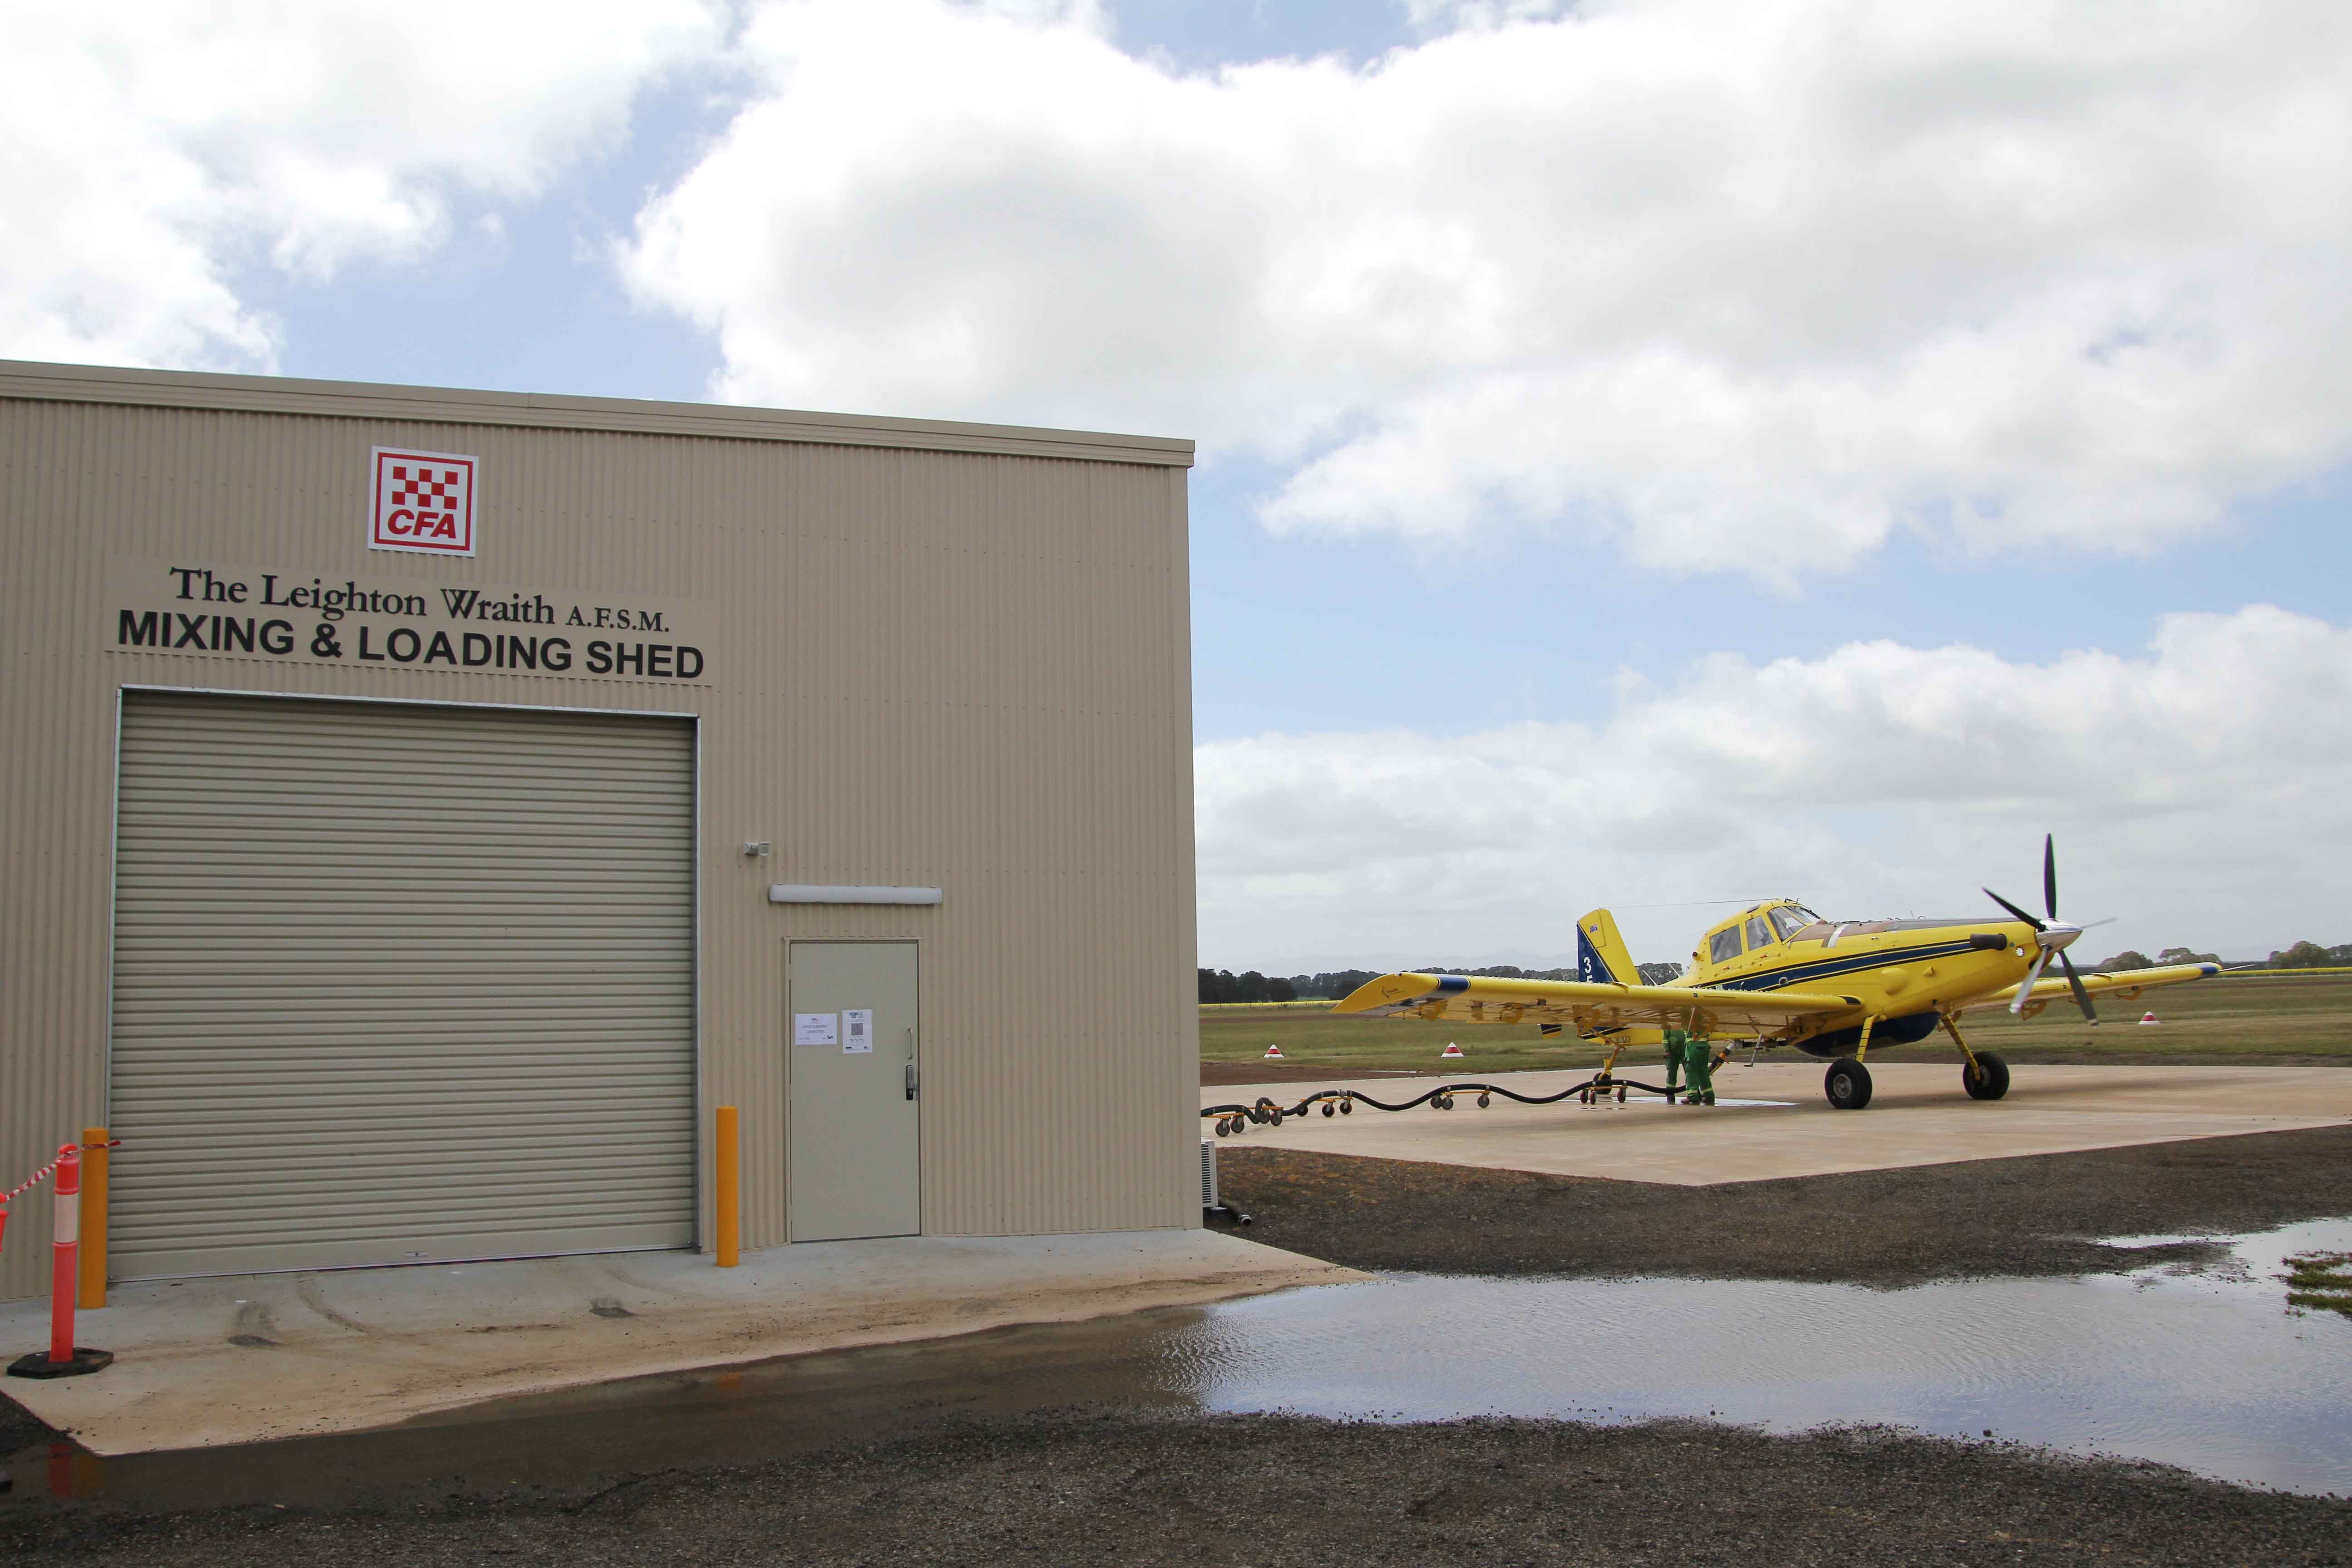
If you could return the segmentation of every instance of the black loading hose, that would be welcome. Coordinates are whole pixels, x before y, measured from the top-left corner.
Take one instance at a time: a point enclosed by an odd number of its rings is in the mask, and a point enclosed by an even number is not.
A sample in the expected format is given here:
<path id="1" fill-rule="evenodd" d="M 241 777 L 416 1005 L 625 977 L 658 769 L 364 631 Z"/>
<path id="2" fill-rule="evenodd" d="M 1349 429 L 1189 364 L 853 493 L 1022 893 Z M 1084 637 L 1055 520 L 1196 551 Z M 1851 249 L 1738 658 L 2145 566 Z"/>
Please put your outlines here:
<path id="1" fill-rule="evenodd" d="M 1304 1116 L 1318 1103 L 1325 1116 L 1351 1112 L 1355 1101 L 1386 1111 L 1404 1111 L 1427 1103 L 1439 1110 L 1452 1110 L 1455 1094 L 1475 1091 L 1479 1108 L 1488 1108 L 1495 1094 L 1531 1107 L 1557 1103 L 1575 1097 L 1587 1103 L 1614 1089 L 1621 1102 L 1628 1087 L 1672 1099 L 1679 1090 L 1597 1073 L 1594 1077 L 1551 1095 L 1528 1096 L 1499 1085 L 1479 1082 L 1444 1083 L 1404 1102 L 1392 1104 L 1352 1089 L 1331 1089 L 1307 1094 L 1296 1106 L 1285 1107 L 1264 1095 L 1252 1104 L 1229 1104 L 1202 1108 L 1202 1118 L 1215 1118 L 1218 1137 L 1242 1131 L 1249 1122 L 1278 1126 L 1288 1117 Z"/>

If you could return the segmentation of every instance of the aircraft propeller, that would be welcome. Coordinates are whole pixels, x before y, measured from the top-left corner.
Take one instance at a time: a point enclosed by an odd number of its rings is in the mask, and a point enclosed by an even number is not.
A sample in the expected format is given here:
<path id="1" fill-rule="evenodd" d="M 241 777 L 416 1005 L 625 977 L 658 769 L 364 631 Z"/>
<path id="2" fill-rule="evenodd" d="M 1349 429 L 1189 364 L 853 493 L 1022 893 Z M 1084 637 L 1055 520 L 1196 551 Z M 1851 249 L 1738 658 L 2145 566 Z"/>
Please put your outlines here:
<path id="1" fill-rule="evenodd" d="M 2061 921 L 2057 919 L 2057 890 L 2054 860 L 2054 836 L 2045 835 L 2043 886 L 2048 920 L 2038 918 L 1986 888 L 1987 896 L 2016 918 L 2034 928 L 2039 950 L 2010 1007 L 2012 1014 L 2021 1015 L 2043 971 L 2054 956 L 2087 1023 L 2095 1026 L 2099 1021 L 2086 988 L 2064 950 L 2086 927 Z"/>

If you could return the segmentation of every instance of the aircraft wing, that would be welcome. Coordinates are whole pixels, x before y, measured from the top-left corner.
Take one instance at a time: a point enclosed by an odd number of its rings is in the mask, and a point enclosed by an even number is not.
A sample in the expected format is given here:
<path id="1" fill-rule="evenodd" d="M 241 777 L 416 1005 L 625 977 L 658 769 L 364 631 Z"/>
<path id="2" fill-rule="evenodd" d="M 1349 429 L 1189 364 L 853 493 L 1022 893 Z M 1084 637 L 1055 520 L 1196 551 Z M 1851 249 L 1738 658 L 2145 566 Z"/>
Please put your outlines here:
<path id="1" fill-rule="evenodd" d="M 1333 1012 L 1367 1016 L 1402 1016 L 1503 1024 L 1533 1023 L 1571 1026 L 1583 1035 L 1609 1026 L 1687 1027 L 1696 1012 L 1706 1029 L 1775 1033 L 1793 1017 L 1852 1010 L 1861 1005 L 1858 998 L 1837 994 L 1619 984 L 1404 973 L 1376 977 L 1334 1005 Z"/>
<path id="2" fill-rule="evenodd" d="M 2209 978 L 2221 973 L 2218 963 L 2192 963 L 2081 975 L 2084 990 L 2093 995 L 2112 994 L 2127 1001 L 2147 988 Z M 2035 986 L 2030 1005 L 2069 998 L 2070 989 L 2063 976 L 2045 976 Z M 2009 1005 L 2015 999 L 2019 987 L 2011 986 L 1965 1004 L 1967 1009 Z"/>

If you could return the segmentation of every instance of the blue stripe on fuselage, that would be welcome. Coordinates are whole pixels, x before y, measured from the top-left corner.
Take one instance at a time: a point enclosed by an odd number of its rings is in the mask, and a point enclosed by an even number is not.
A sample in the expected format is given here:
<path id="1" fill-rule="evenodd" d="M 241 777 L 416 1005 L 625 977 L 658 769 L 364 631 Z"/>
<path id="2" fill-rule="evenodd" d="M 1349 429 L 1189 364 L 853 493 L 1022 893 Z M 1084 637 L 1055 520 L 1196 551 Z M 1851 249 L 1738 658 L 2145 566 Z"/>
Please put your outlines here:
<path id="1" fill-rule="evenodd" d="M 1706 982 L 1707 988 L 1736 990 L 1768 990 L 1907 962 L 1958 955 L 1975 950 L 1966 939 L 1911 948 L 1859 952 L 1845 958 L 1812 960 L 1733 979 Z"/>

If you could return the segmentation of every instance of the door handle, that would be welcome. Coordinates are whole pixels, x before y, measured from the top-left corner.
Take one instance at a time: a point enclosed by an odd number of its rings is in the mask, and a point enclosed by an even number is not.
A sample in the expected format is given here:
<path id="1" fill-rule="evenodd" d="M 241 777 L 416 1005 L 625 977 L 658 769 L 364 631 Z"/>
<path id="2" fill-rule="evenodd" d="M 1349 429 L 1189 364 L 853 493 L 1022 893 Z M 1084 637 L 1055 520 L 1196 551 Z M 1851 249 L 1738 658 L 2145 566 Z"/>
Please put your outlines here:
<path id="1" fill-rule="evenodd" d="M 917 1099 L 919 1087 L 917 1068 L 914 1063 L 908 1061 L 904 1069 L 905 1100 L 911 1101 Z"/>
<path id="2" fill-rule="evenodd" d="M 908 1057 L 904 1070 L 904 1086 L 905 1099 L 909 1101 L 917 1100 L 919 1090 L 919 1076 L 915 1055 L 915 1034 L 911 1027 L 906 1031 Z"/>

